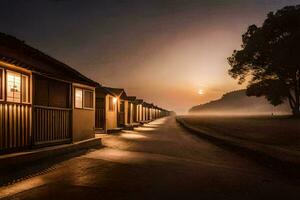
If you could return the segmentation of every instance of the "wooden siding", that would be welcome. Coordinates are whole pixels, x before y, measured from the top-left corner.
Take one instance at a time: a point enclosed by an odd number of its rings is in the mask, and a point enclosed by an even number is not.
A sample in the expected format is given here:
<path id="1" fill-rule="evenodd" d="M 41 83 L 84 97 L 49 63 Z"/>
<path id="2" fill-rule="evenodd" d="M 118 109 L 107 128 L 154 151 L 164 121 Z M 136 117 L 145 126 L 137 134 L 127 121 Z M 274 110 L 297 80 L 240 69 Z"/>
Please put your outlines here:
<path id="1" fill-rule="evenodd" d="M 59 142 L 67 142 L 71 141 L 71 109 L 65 108 L 55 108 L 39 106 L 34 106 L 34 114 L 33 118 L 34 122 L 33 126 L 33 141 L 34 145 L 38 145 L 49 144 Z"/>
<path id="2" fill-rule="evenodd" d="M 129 102 L 128 104 L 127 113 L 127 124 L 131 124 L 132 123 L 131 119 L 132 111 L 132 103 Z"/>
<path id="3" fill-rule="evenodd" d="M 97 108 L 95 112 L 96 117 L 95 120 L 95 128 L 104 128 L 105 120 L 105 109 L 103 108 Z"/>
<path id="4" fill-rule="evenodd" d="M 0 150 L 2 151 L 11 150 L 15 150 L 30 146 L 31 142 L 31 105 L 20 104 L 0 103 Z"/>
<path id="5" fill-rule="evenodd" d="M 118 115 L 118 126 L 124 126 L 125 124 L 125 113 L 123 112 L 119 112 Z"/>

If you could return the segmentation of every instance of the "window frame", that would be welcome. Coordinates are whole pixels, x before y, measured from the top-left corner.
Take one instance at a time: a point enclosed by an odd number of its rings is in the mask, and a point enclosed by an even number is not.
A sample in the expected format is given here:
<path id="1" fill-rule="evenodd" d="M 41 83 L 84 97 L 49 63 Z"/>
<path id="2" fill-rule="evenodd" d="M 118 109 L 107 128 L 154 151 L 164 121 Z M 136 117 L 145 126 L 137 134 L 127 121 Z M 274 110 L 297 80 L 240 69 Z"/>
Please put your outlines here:
<path id="1" fill-rule="evenodd" d="M 74 87 L 74 108 L 77 109 L 92 110 L 94 110 L 95 105 L 94 100 L 95 95 L 93 90 L 79 87 Z M 92 95 L 92 107 L 86 107 L 85 104 L 85 92 L 90 92 Z M 81 102 L 81 107 L 77 107 L 76 104 L 76 90 L 81 90 L 82 94 L 81 99 L 82 97 Z"/>
<path id="2" fill-rule="evenodd" d="M 94 109 L 94 91 L 86 89 L 81 90 L 83 91 L 83 108 L 86 109 Z M 92 106 L 90 107 L 85 106 L 85 100 L 86 102 L 85 96 L 85 92 L 87 92 L 91 93 L 92 97 L 91 101 L 92 99 Z"/>
<path id="3" fill-rule="evenodd" d="M 21 72 L 21 103 L 25 104 L 29 104 L 31 100 L 30 95 L 30 77 L 29 75 L 23 74 Z M 26 101 L 23 101 L 23 77 L 26 77 L 27 87 L 25 85 L 26 89 Z"/>
<path id="4" fill-rule="evenodd" d="M 24 73 L 18 70 L 13 70 L 0 67 L 3 71 L 3 94 L 2 92 L 3 97 L 0 101 L 4 101 L 8 103 L 21 104 L 31 104 L 31 75 L 26 73 Z M 6 97 L 8 97 L 7 92 L 8 94 L 7 87 L 7 79 L 8 73 L 17 74 L 20 76 L 20 101 L 11 101 Z M 27 96 L 26 100 L 28 101 L 23 101 L 23 86 L 22 79 L 23 77 L 27 77 L 27 85 L 28 83 L 26 90 L 27 88 L 26 94 L 27 92 Z"/>
<path id="5" fill-rule="evenodd" d="M 5 96 L 6 102 L 14 103 L 19 104 L 23 103 L 22 102 L 22 86 L 21 84 L 22 80 L 21 82 L 22 77 L 22 73 L 21 73 L 14 71 L 10 70 L 6 70 L 5 79 Z M 19 91 L 20 95 L 19 93 L 20 96 L 19 101 L 14 101 L 8 100 L 8 77 L 9 73 L 14 74 L 18 74 L 20 78 L 20 83 L 19 87 L 20 93 Z M 12 98 L 14 98 L 13 96 Z"/>

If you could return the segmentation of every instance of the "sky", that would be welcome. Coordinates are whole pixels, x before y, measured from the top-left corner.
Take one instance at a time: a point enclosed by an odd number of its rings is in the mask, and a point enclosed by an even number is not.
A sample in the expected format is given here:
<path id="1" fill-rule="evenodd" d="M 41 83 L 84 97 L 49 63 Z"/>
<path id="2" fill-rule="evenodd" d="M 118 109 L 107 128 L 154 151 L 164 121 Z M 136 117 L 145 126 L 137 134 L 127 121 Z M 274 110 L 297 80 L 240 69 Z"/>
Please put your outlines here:
<path id="1" fill-rule="evenodd" d="M 261 25 L 269 11 L 274 11 L 287 5 L 293 5 L 300 4 L 300 0 L 205 0 L 63 0 L 0 0 L 0 31 L 14 36 L 24 41 L 28 44 L 57 59 L 69 65 L 88 77 L 106 86 L 124 88 L 128 95 L 136 96 L 161 107 L 181 113 L 186 113 L 191 106 L 205 103 L 218 98 L 227 92 L 243 88 L 247 85 L 238 85 L 236 80 L 232 79 L 227 72 L 230 67 L 227 62 L 227 57 L 231 56 L 234 49 L 239 49 L 241 44 L 241 36 L 251 24 Z M 198 94 L 201 89 L 203 94 Z"/>

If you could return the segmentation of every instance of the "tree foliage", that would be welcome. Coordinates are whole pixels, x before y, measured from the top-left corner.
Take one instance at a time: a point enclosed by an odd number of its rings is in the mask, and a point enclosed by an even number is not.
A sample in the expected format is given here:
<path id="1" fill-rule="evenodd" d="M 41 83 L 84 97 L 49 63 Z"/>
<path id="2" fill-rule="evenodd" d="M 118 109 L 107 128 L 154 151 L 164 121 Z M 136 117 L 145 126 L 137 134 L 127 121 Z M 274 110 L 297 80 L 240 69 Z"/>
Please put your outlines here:
<path id="1" fill-rule="evenodd" d="M 233 78 L 238 79 L 240 84 L 245 82 L 248 76 L 250 79 L 247 88 L 247 95 L 252 96 L 265 96 L 271 104 L 275 106 L 281 104 L 287 99 L 289 102 L 294 115 L 300 115 L 299 107 L 300 73 L 300 5 L 285 7 L 274 13 L 272 12 L 268 14 L 267 18 L 264 22 L 261 27 L 254 25 L 249 26 L 247 32 L 242 35 L 242 45 L 240 50 L 234 50 L 233 55 L 227 59 L 231 67 L 229 73 Z"/>

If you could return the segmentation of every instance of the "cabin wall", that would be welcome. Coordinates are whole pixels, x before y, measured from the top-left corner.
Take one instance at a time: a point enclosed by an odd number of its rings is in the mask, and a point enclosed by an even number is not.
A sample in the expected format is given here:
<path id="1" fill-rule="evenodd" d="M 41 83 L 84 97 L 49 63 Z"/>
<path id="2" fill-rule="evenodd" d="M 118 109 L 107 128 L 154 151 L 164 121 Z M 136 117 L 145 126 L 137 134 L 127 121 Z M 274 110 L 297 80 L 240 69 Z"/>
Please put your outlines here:
<path id="1" fill-rule="evenodd" d="M 146 107 L 143 107 L 143 121 L 146 121 L 146 117 L 147 111 Z"/>
<path id="2" fill-rule="evenodd" d="M 132 102 L 128 102 L 128 124 L 130 125 L 134 123 L 134 118 L 135 112 L 134 114 L 135 110 L 134 112 L 134 106 L 135 106 Z"/>
<path id="3" fill-rule="evenodd" d="M 145 121 L 145 107 L 143 105 L 141 109 L 142 110 L 141 117 L 141 121 Z"/>
<path id="4" fill-rule="evenodd" d="M 10 64 L 0 62 L 0 88 L 1 92 L 0 99 L 0 154 L 9 151 L 17 151 L 21 149 L 29 147 L 31 145 L 32 137 L 32 107 L 31 103 L 32 95 L 32 79 L 31 72 Z M 15 89 L 18 90 L 19 96 L 18 95 L 19 102 L 13 102 L 9 99 L 7 90 L 12 86 L 15 87 L 15 85 L 19 85 Z M 15 78 L 15 83 L 12 83 L 8 73 L 17 73 L 13 74 L 21 78 L 18 82 Z M 26 94 L 28 102 L 24 103 L 23 92 L 24 86 L 29 90 Z M 26 85 L 27 86 L 23 85 L 22 76 L 25 75 L 28 77 Z"/>
<path id="5" fill-rule="evenodd" d="M 125 119 L 125 123 L 126 125 L 130 124 L 130 118 L 128 118 L 128 115 L 129 103 L 126 99 L 124 102 L 124 109 Z"/>
<path id="6" fill-rule="evenodd" d="M 134 117 L 135 113 L 134 108 L 135 105 L 133 103 L 129 103 L 130 116 L 129 123 L 132 124 L 134 123 Z"/>
<path id="7" fill-rule="evenodd" d="M 72 84 L 64 81 L 58 80 L 35 74 L 33 76 L 33 115 L 32 119 L 33 123 L 32 133 L 33 137 L 33 145 L 47 145 L 59 143 L 64 143 L 71 142 L 72 134 L 72 126 L 71 128 L 72 120 L 72 99 L 71 94 Z"/>
<path id="8" fill-rule="evenodd" d="M 138 122 L 137 121 L 137 105 L 133 103 L 132 104 L 132 123 Z"/>
<path id="9" fill-rule="evenodd" d="M 105 98 L 106 99 L 105 110 L 106 108 L 106 130 L 111 129 L 117 128 L 117 111 L 119 108 L 119 99 L 115 106 L 113 111 L 109 110 L 109 97 L 115 98 L 113 96 L 108 94 Z M 118 108 L 117 106 L 118 104 Z"/>
<path id="10" fill-rule="evenodd" d="M 150 113 L 150 109 L 148 108 L 146 108 L 146 119 L 147 121 L 150 120 L 149 113 Z"/>
<path id="11" fill-rule="evenodd" d="M 80 84 L 73 84 L 73 116 L 72 120 L 73 122 L 72 130 L 73 134 L 73 142 L 74 142 L 91 138 L 95 137 L 95 131 L 94 133 L 95 127 L 95 88 Z M 80 88 L 87 89 L 93 91 L 93 108 L 91 109 L 83 108 L 81 109 L 75 108 L 75 95 L 74 97 L 75 92 L 75 88 Z"/>
<path id="12" fill-rule="evenodd" d="M 106 116 L 105 111 L 105 96 L 103 97 L 97 97 L 96 100 L 95 118 L 95 128 L 98 129 L 105 129 L 105 114 Z"/>
<path id="13" fill-rule="evenodd" d="M 139 105 L 139 121 L 143 121 L 143 109 L 142 105 Z"/>
<path id="14" fill-rule="evenodd" d="M 73 112 L 73 141 L 78 141 L 86 139 L 92 138 L 96 135 L 94 134 L 95 116 L 95 110 L 86 110 L 74 109 Z"/>
<path id="15" fill-rule="evenodd" d="M 17 149 L 27 147 L 31 145 L 31 105 L 25 105 L 5 103 L 0 103 L 0 149 L 1 151 Z"/>
<path id="16" fill-rule="evenodd" d="M 152 120 L 152 115 L 153 111 L 152 108 L 149 108 L 149 119 Z"/>
<path id="17" fill-rule="evenodd" d="M 139 104 L 137 105 L 136 106 L 137 111 L 136 114 L 136 121 L 139 122 L 141 121 L 141 105 Z"/>

